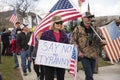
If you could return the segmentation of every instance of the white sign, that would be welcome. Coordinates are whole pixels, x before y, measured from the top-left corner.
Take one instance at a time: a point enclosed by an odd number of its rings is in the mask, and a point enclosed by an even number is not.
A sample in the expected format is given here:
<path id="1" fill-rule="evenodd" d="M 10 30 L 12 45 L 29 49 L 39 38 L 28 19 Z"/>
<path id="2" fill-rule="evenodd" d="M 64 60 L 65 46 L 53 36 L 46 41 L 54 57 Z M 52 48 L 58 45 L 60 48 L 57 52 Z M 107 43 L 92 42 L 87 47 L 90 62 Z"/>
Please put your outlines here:
<path id="1" fill-rule="evenodd" d="M 61 43 L 54 42 L 42 40 L 39 40 L 38 48 L 37 52 L 37 56 L 35 62 L 36 64 L 50 66 L 64 68 L 69 69 L 70 67 L 70 62 L 72 54 L 73 49 L 73 45 Z"/>

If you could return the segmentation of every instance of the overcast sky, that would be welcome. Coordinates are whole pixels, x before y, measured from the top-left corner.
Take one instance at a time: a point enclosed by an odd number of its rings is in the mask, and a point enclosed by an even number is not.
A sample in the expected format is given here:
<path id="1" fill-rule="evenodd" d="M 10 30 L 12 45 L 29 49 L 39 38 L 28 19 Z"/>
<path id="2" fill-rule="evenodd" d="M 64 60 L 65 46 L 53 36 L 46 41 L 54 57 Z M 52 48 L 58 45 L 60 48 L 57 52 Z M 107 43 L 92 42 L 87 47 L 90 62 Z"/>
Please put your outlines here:
<path id="1" fill-rule="evenodd" d="M 86 1 L 82 4 L 81 9 L 81 13 L 85 12 L 86 10 L 87 12 L 88 2 L 90 6 L 90 9 L 91 13 L 97 15 L 95 16 L 99 16 L 114 15 L 120 15 L 120 0 L 84 0 Z M 47 13 L 58 0 L 40 0 L 39 4 L 38 2 L 38 7 L 36 8 L 41 9 L 43 7 L 45 8 L 42 10 L 46 10 Z M 78 0 L 69 0 L 72 2 L 76 9 L 80 11 L 80 9 L 78 5 Z"/>
<path id="2" fill-rule="evenodd" d="M 81 9 L 81 13 L 85 12 L 86 10 L 87 12 L 88 2 L 90 6 L 90 9 L 91 13 L 96 15 L 97 16 L 105 16 L 109 15 L 107 16 L 112 15 L 120 15 L 120 9 L 119 11 L 120 7 L 120 0 L 85 0 L 85 1 L 82 5 Z M 37 14 L 42 15 L 47 13 L 54 5 L 58 0 L 39 0 L 35 2 L 34 3 L 34 8 L 31 10 L 34 10 Z M 79 1 L 77 0 L 70 0 L 74 7 L 79 11 L 80 11 L 80 9 L 77 2 Z M 0 0 L 0 9 L 2 4 L 3 5 L 2 1 L 1 3 L 2 0 Z M 5 4 L 6 7 L 4 8 L 6 9 L 10 8 Z M 8 0 L 6 1 L 10 1 L 12 2 L 16 0 L 14 0 L 12 1 L 13 0 Z"/>

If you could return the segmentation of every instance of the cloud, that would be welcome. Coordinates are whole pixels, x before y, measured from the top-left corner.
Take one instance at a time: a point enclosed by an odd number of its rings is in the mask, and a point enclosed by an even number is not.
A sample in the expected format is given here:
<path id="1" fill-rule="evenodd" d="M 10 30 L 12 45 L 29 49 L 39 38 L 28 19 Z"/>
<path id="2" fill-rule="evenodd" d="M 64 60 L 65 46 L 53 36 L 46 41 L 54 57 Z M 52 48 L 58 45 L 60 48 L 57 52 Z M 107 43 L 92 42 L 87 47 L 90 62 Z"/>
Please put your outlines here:
<path id="1" fill-rule="evenodd" d="M 119 11 L 120 7 L 120 0 L 119 0 L 115 6 L 114 10 L 115 9 L 114 11 L 116 12 L 116 14 L 120 15 L 120 9 Z"/>
<path id="2" fill-rule="evenodd" d="M 87 11 L 88 3 L 90 4 L 90 9 L 91 13 L 97 15 L 95 16 L 100 16 L 115 15 L 120 15 L 120 9 L 119 11 L 120 7 L 120 0 L 109 0 L 109 3 L 108 0 L 85 0 L 85 1 L 82 5 L 81 7 L 81 11 L 80 11 L 80 7 L 78 5 L 78 0 L 70 0 L 70 3 L 71 1 L 73 5 L 76 9 L 82 13 L 86 11 Z M 32 11 L 40 15 L 44 15 L 49 12 L 49 11 L 54 5 L 58 0 L 37 0 L 39 1 L 35 1 L 34 8 L 31 8 Z M 0 10 L 2 9 L 3 11 L 3 9 L 6 10 L 10 8 L 5 4 L 4 3 L 4 8 L 0 7 L 1 9 Z M 3 3 L 1 1 L 3 0 L 0 0 L 0 5 L 1 7 L 1 3 L 3 6 Z M 9 1 L 11 0 L 7 0 Z"/>
<path id="3" fill-rule="evenodd" d="M 91 13 L 95 14 L 97 16 L 105 16 L 116 15 L 120 15 L 120 9 L 119 11 L 120 7 L 120 1 L 118 0 L 109 0 L 109 4 L 107 0 L 91 0 L 91 2 L 89 2 L 90 6 L 90 9 Z M 87 12 L 87 6 L 88 2 L 86 2 L 86 4 L 84 6 L 84 12 L 86 10 Z"/>

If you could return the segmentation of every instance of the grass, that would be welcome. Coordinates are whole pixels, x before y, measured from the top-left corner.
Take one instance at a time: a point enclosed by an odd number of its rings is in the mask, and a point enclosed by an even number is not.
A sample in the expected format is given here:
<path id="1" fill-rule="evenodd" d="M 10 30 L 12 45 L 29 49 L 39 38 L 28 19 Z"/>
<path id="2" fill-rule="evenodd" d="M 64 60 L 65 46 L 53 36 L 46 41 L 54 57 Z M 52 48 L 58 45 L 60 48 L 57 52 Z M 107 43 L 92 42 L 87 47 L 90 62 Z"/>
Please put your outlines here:
<path id="1" fill-rule="evenodd" d="M 3 80 L 23 80 L 19 69 L 15 69 L 13 68 L 14 66 L 13 57 L 11 56 L 2 56 L 2 61 L 1 59 L 2 63 L 0 65 L 0 73 L 2 76 Z"/>
<path id="2" fill-rule="evenodd" d="M 110 61 L 105 61 L 101 58 L 98 58 L 98 66 L 101 67 L 106 66 L 113 65 L 113 63 L 112 65 Z"/>

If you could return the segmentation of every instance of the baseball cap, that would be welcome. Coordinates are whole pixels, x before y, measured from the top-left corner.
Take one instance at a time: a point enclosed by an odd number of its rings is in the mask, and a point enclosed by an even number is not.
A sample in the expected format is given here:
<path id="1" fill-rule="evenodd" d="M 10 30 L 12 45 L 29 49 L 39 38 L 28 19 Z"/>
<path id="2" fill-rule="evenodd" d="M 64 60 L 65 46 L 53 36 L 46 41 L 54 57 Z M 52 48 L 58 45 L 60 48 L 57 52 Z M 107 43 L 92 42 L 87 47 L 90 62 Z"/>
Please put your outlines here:
<path id="1" fill-rule="evenodd" d="M 83 17 L 91 18 L 95 16 L 90 13 L 90 12 L 86 12 L 82 14 L 82 18 Z"/>
<path id="2" fill-rule="evenodd" d="M 53 22 L 58 22 L 62 21 L 61 16 L 54 16 L 52 19 Z"/>
<path id="3" fill-rule="evenodd" d="M 23 24 L 21 24 L 20 27 L 22 29 L 25 27 L 27 27 L 27 25 Z"/>

